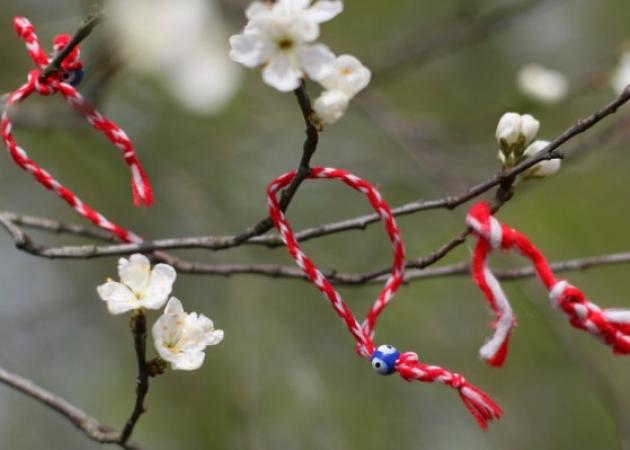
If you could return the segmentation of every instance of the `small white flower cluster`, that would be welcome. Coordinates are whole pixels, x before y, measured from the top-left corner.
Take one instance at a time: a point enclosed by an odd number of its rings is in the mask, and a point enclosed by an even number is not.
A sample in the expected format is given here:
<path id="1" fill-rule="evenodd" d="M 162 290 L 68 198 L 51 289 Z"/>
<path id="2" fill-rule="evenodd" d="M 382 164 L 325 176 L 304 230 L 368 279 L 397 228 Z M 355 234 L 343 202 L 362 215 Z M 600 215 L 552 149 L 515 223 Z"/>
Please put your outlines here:
<path id="1" fill-rule="evenodd" d="M 171 364 L 174 370 L 195 370 L 201 366 L 205 357 L 204 350 L 206 346 L 215 345 L 222 341 L 224 334 L 222 330 L 215 330 L 212 320 L 201 314 L 184 312 L 181 302 L 175 296 L 169 299 L 176 276 L 174 268 L 166 264 L 158 264 L 152 268 L 148 259 L 144 255 L 134 254 L 129 259 L 121 258 L 118 263 L 119 283 L 111 280 L 97 287 L 97 291 L 102 300 L 106 302 L 110 314 L 120 314 L 136 310 L 151 309 L 156 310 L 162 308 L 168 299 L 164 312 L 155 323 L 152 329 L 154 344 L 161 358 Z"/>
<path id="2" fill-rule="evenodd" d="M 528 64 L 519 71 L 517 78 L 517 85 L 522 93 L 532 99 L 539 102 L 549 104 L 554 104 L 563 100 L 567 95 L 569 91 L 569 82 L 566 76 L 561 72 L 549 69 L 538 64 Z"/>
<path id="3" fill-rule="evenodd" d="M 315 101 L 313 107 L 315 112 L 322 122 L 326 124 L 334 124 L 342 117 L 346 110 L 351 99 L 355 96 L 369 84 L 371 77 L 371 73 L 369 69 L 362 65 L 360 61 L 355 57 L 351 55 L 342 55 L 337 57 L 334 63 L 332 72 L 326 77 L 319 82 L 326 90 Z"/>
<path id="4" fill-rule="evenodd" d="M 529 114 L 521 115 L 517 113 L 509 112 L 503 115 L 499 121 L 496 132 L 496 138 L 500 148 L 498 157 L 502 164 L 504 169 L 510 168 L 522 161 L 533 156 L 542 151 L 549 145 L 549 141 L 539 140 L 535 140 L 540 127 L 539 121 Z M 539 178 L 547 177 L 556 173 L 561 167 L 561 159 L 551 159 L 539 163 L 533 166 L 522 174 L 524 179 Z"/>
<path id="5" fill-rule="evenodd" d="M 332 19 L 343 11 L 343 3 L 339 0 L 278 0 L 274 2 L 268 1 L 256 1 L 250 5 L 246 11 L 248 22 L 242 33 L 230 37 L 230 56 L 233 60 L 249 68 L 263 66 L 262 76 L 265 83 L 283 92 L 287 92 L 297 89 L 306 77 L 321 84 L 325 89 L 321 96 L 315 100 L 313 107 L 320 121 L 329 124 L 337 122 L 344 114 L 351 99 L 369 84 L 371 73 L 358 59 L 350 55 L 336 56 L 326 45 L 316 42 L 320 34 L 319 25 Z"/>

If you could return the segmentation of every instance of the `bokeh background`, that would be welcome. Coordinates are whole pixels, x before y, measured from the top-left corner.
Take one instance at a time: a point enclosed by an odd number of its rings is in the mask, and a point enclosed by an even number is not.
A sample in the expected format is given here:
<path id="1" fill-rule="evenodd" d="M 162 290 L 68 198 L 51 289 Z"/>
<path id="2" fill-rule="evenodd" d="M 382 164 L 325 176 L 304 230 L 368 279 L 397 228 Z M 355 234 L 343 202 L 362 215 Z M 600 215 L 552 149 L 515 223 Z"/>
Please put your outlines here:
<path id="1" fill-rule="evenodd" d="M 477 350 L 488 333 L 489 315 L 482 297 L 468 277 L 422 281 L 403 288 L 380 324 L 378 340 L 418 352 L 424 360 L 461 372 L 492 395 L 506 410 L 505 418 L 481 433 L 450 388 L 379 377 L 355 354 L 348 333 L 313 286 L 303 282 L 247 276 L 228 278 L 180 275 L 173 291 L 189 309 L 209 315 L 226 334 L 224 343 L 208 350 L 204 367 L 192 373 L 170 372 L 152 382 L 147 408 L 133 437 L 151 449 L 468 449 L 630 449 L 630 364 L 584 333 L 572 329 L 560 313 L 549 308 L 545 294 L 534 279 L 505 284 L 519 318 L 509 361 L 503 370 L 491 370 L 478 360 Z M 499 115 L 508 110 L 533 113 L 542 123 L 540 137 L 551 138 L 616 95 L 607 81 L 629 36 L 630 5 L 624 0 L 537 1 L 528 11 L 456 46 L 442 46 L 434 56 L 376 73 L 370 88 L 358 97 L 343 121 L 324 132 L 313 164 L 343 167 L 375 182 L 392 205 L 456 193 L 498 170 L 494 132 Z M 125 50 L 110 28 L 101 25 L 82 47 L 88 73 L 81 90 L 131 135 L 154 184 L 157 205 L 147 210 L 132 208 L 126 169 L 108 143 L 70 113 L 60 98 L 32 98 L 18 111 L 17 140 L 46 168 L 109 217 L 147 237 L 234 234 L 255 222 L 265 214 L 264 188 L 269 179 L 298 165 L 304 127 L 295 99 L 262 84 L 259 72 L 230 67 L 227 77 L 216 76 L 226 101 L 209 115 L 167 83 L 169 65 L 141 72 L 121 56 Z M 110 317 L 94 289 L 115 272 L 116 258 L 81 261 L 46 261 L 17 251 L 8 237 L 0 233 L 0 364 L 62 395 L 107 424 L 120 428 L 132 407 L 136 371 L 127 317 Z M 629 151 L 623 128 L 614 141 L 579 137 L 561 172 L 552 178 L 518 185 L 515 198 L 501 211 L 501 218 L 529 234 L 553 261 L 628 250 Z M 456 21 L 517 3 L 507 1 L 415 0 L 345 0 L 345 13 L 323 27 L 322 38 L 336 53 L 352 53 L 374 68 L 402 55 L 390 49 L 414 36 L 412 47 L 419 47 Z M 0 10 L 1 92 L 9 91 L 22 83 L 31 67 L 22 43 L 13 34 L 11 20 L 17 14 L 29 16 L 45 43 L 56 33 L 74 30 L 89 8 L 88 1 L 3 0 Z M 55 413 L 7 387 L 0 387 L 0 448 L 15 449 L 100 449 Z M 368 228 L 308 242 L 304 247 L 324 267 L 359 272 L 389 263 L 389 246 L 378 224 Z M 332 183 L 306 183 L 299 192 L 288 214 L 298 228 L 369 212 L 360 196 Z M 0 172 L 1 209 L 78 222 L 71 210 L 15 166 L 6 154 Z M 466 206 L 453 211 L 428 212 L 399 219 L 410 257 L 428 254 L 462 229 Z M 566 73 L 573 87 L 566 101 L 544 106 L 524 97 L 514 83 L 520 66 L 535 61 Z M 602 306 L 630 306 L 627 264 L 570 274 L 570 279 Z M 292 262 L 285 251 L 247 247 L 218 253 L 193 251 L 177 253 L 204 262 Z M 213 4 L 207 20 L 222 27 L 207 50 L 227 54 L 227 36 L 243 27 L 243 2 Z M 182 29 L 177 40 L 165 43 L 159 32 L 139 34 L 184 61 L 189 53 L 189 34 Z M 379 287 L 342 288 L 346 301 L 359 312 L 367 310 Z M 629 116 L 626 108 L 588 134 L 592 137 Z M 470 242 L 439 263 L 459 262 L 470 257 Z M 82 243 L 86 240 L 33 234 L 46 243 Z M 524 261 L 509 257 L 494 259 L 495 266 L 518 267 Z M 132 20 L 141 28 L 146 20 L 135 10 Z"/>

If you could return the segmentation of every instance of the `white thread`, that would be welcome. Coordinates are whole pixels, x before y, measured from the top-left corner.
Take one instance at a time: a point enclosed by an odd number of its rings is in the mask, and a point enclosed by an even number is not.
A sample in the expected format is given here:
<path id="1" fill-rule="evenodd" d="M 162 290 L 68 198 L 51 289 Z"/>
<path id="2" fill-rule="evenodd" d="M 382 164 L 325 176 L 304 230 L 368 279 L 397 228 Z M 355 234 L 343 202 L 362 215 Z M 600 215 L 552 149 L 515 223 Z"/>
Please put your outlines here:
<path id="1" fill-rule="evenodd" d="M 490 216 L 489 223 L 489 231 L 490 233 L 489 238 L 492 248 L 495 249 L 500 247 L 502 242 L 503 234 L 501 225 L 496 218 Z"/>
<path id="2" fill-rule="evenodd" d="M 612 322 L 617 323 L 626 324 L 630 324 L 630 310 L 626 309 L 610 308 L 612 309 L 605 309 L 602 313 L 606 319 Z"/>
<path id="3" fill-rule="evenodd" d="M 549 297 L 554 307 L 558 307 L 565 289 L 569 287 L 569 283 L 565 280 L 560 280 L 555 284 L 549 292 Z"/>
<path id="4" fill-rule="evenodd" d="M 490 290 L 491 290 L 495 301 L 496 307 L 500 314 L 496 323 L 494 335 L 482 346 L 479 352 L 482 359 L 487 360 L 492 359 L 496 354 L 504 343 L 508 338 L 510 332 L 514 322 L 513 312 L 506 296 L 500 284 L 489 269 L 486 267 L 484 270 L 484 277 Z"/>

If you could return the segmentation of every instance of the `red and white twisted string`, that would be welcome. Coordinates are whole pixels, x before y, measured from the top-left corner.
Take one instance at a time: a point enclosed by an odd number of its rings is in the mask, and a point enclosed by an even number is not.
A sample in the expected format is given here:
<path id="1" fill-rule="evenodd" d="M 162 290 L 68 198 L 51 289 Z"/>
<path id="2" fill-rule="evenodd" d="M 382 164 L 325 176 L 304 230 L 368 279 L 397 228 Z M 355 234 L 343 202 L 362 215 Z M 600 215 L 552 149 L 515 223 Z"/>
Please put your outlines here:
<path id="1" fill-rule="evenodd" d="M 543 254 L 538 250 L 526 236 L 500 222 L 492 216 L 489 205 L 482 202 L 472 207 L 467 217 L 466 221 L 478 239 L 473 255 L 472 266 L 472 276 L 486 297 L 495 316 L 493 323 L 494 334 L 480 350 L 481 357 L 491 365 L 499 367 L 503 364 L 507 355 L 508 345 L 512 329 L 516 322 L 508 300 L 498 281 L 489 269 L 487 259 L 492 252 L 498 249 L 509 250 L 514 249 L 531 261 L 538 277 L 548 292 L 551 303 L 562 310 L 574 327 L 588 332 L 610 346 L 616 354 L 630 354 L 630 309 L 602 309 L 588 300 L 581 291 L 564 280 L 556 278 Z"/>
<path id="2" fill-rule="evenodd" d="M 9 110 L 12 106 L 25 100 L 34 93 L 46 96 L 59 92 L 73 108 L 81 114 L 95 130 L 102 132 L 109 141 L 123 153 L 124 159 L 130 169 L 133 199 L 136 206 L 142 204 L 148 206 L 153 202 L 152 189 L 144 170 L 139 161 L 132 143 L 124 131 L 113 122 L 105 117 L 88 104 L 84 98 L 71 84 L 64 82 L 64 75 L 82 68 L 79 47 L 75 47 L 61 63 L 61 71 L 44 78 L 41 71 L 52 61 L 41 47 L 33 26 L 25 17 L 15 17 L 14 22 L 15 32 L 25 41 L 28 54 L 39 68 L 29 72 L 27 82 L 9 95 L 3 109 L 0 124 L 0 131 L 3 142 L 14 161 L 23 169 L 31 173 L 38 182 L 48 189 L 54 191 L 80 214 L 96 225 L 113 233 L 124 242 L 141 242 L 139 237 L 118 225 L 108 220 L 102 215 L 84 203 L 71 191 L 65 187 L 46 171 L 29 158 L 25 150 L 18 146 L 12 134 L 12 126 L 9 115 Z M 54 54 L 60 52 L 71 40 L 70 35 L 58 35 L 53 42 Z"/>
<path id="3" fill-rule="evenodd" d="M 403 281 L 405 261 L 405 252 L 400 232 L 390 208 L 376 189 L 369 182 L 343 170 L 319 167 L 311 169 L 308 178 L 338 180 L 364 194 L 383 222 L 389 238 L 393 246 L 393 269 L 383 289 L 368 312 L 362 326 L 326 277 L 302 250 L 288 221 L 280 206 L 277 196 L 278 191 L 289 185 L 296 176 L 295 171 L 284 174 L 269 184 L 267 191 L 268 207 L 269 215 L 295 262 L 329 302 L 336 313 L 341 317 L 356 343 L 357 353 L 365 359 L 371 359 L 378 350 L 373 340 L 375 327 L 379 316 L 390 302 Z M 421 363 L 417 354 L 410 352 L 400 353 L 393 369 L 404 379 L 408 381 L 438 382 L 456 389 L 465 405 L 482 428 L 486 429 L 488 421 L 500 418 L 502 411 L 485 393 L 465 380 L 463 376 L 448 371 L 440 367 Z"/>

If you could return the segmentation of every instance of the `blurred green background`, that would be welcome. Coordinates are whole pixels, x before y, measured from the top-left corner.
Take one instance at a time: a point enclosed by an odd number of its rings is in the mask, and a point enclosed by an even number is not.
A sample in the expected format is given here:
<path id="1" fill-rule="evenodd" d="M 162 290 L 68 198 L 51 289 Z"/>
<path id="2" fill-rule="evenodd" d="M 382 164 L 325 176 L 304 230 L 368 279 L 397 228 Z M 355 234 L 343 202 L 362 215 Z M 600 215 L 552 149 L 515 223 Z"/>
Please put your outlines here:
<path id="1" fill-rule="evenodd" d="M 152 382 L 147 408 L 133 437 L 150 449 L 470 449 L 611 449 L 630 448 L 630 364 L 586 334 L 572 329 L 560 313 L 549 308 L 545 293 L 534 279 L 504 284 L 519 318 L 508 364 L 501 370 L 492 370 L 479 361 L 476 352 L 488 334 L 489 315 L 483 297 L 468 277 L 421 281 L 403 288 L 379 325 L 378 341 L 418 352 L 423 360 L 458 371 L 492 395 L 506 411 L 505 418 L 481 433 L 451 389 L 378 376 L 354 352 L 348 333 L 314 287 L 303 282 L 244 276 L 229 278 L 180 275 L 173 291 L 189 310 L 208 314 L 227 335 L 222 345 L 208 349 L 205 365 L 196 372 L 170 372 Z M 540 137 L 550 139 L 615 96 L 606 81 L 629 34 L 630 6 L 625 0 L 545 1 L 483 39 L 445 50 L 439 58 L 376 77 L 339 125 L 325 129 L 313 164 L 342 167 L 373 181 L 392 205 L 452 194 L 498 170 L 494 132 L 499 115 L 508 110 L 533 113 L 542 123 Z M 107 142 L 80 121 L 75 123 L 60 98 L 32 98 L 20 110 L 23 118 L 44 117 L 44 123 L 16 125 L 16 137 L 32 157 L 107 216 L 147 237 L 233 234 L 265 215 L 264 187 L 271 178 L 298 165 L 304 128 L 295 99 L 262 84 L 259 71 L 246 71 L 236 96 L 215 116 L 188 113 L 154 78 L 121 68 L 106 84 L 95 81 L 116 53 L 102 26 L 82 45 L 88 72 L 83 90 L 132 137 L 155 187 L 156 205 L 148 210 L 134 209 L 130 200 L 127 170 Z M 75 403 L 107 424 L 119 428 L 131 410 L 136 371 L 127 317 L 110 317 L 94 288 L 115 273 L 116 258 L 81 261 L 47 261 L 19 252 L 1 232 L 0 365 L 28 377 Z M 522 184 L 500 217 L 526 233 L 554 260 L 629 250 L 628 223 L 630 153 L 625 139 L 570 154 L 559 174 L 550 179 Z M 430 36 L 455 17 L 508 5 L 504 1 L 400 0 L 396 2 L 345 0 L 345 13 L 323 27 L 322 39 L 337 53 L 352 53 L 369 65 L 382 63 L 392 43 L 416 32 Z M 90 3 L 71 0 L 3 0 L 0 10 L 1 92 L 10 91 L 22 83 L 31 67 L 22 43 L 13 34 L 11 20 L 17 14 L 29 16 L 46 44 L 58 32 L 75 30 Z M 100 449 L 54 412 L 5 387 L 0 387 L 0 448 L 15 449 Z M 304 247 L 323 267 L 359 272 L 388 264 L 389 246 L 379 225 L 309 242 Z M 369 212 L 361 197 L 333 183 L 307 183 L 299 192 L 289 214 L 296 229 Z M 5 158 L 0 175 L 1 209 L 78 222 L 73 212 Z M 462 229 L 466 206 L 452 212 L 436 211 L 406 217 L 399 220 L 410 257 L 426 255 Z M 519 67 L 534 60 L 567 74 L 575 90 L 565 102 L 543 107 L 524 98 L 514 84 Z M 602 306 L 630 306 L 627 284 L 629 265 L 569 274 L 569 278 Z M 429 131 L 429 137 L 403 145 L 366 114 L 362 103 L 372 93 L 411 123 Z M 221 252 L 191 251 L 178 254 L 206 262 L 292 262 L 283 249 L 269 250 L 249 247 Z M 340 289 L 347 302 L 361 314 L 378 293 L 378 286 Z M 231 34 L 242 27 L 245 20 L 232 14 L 242 5 L 227 1 L 226 28 Z M 470 242 L 439 263 L 459 262 L 470 257 Z M 47 243 L 79 243 L 85 240 L 34 234 Z M 496 266 L 519 267 L 523 260 L 507 257 L 494 260 Z M 597 129 L 602 129 L 629 115 L 627 107 Z"/>

